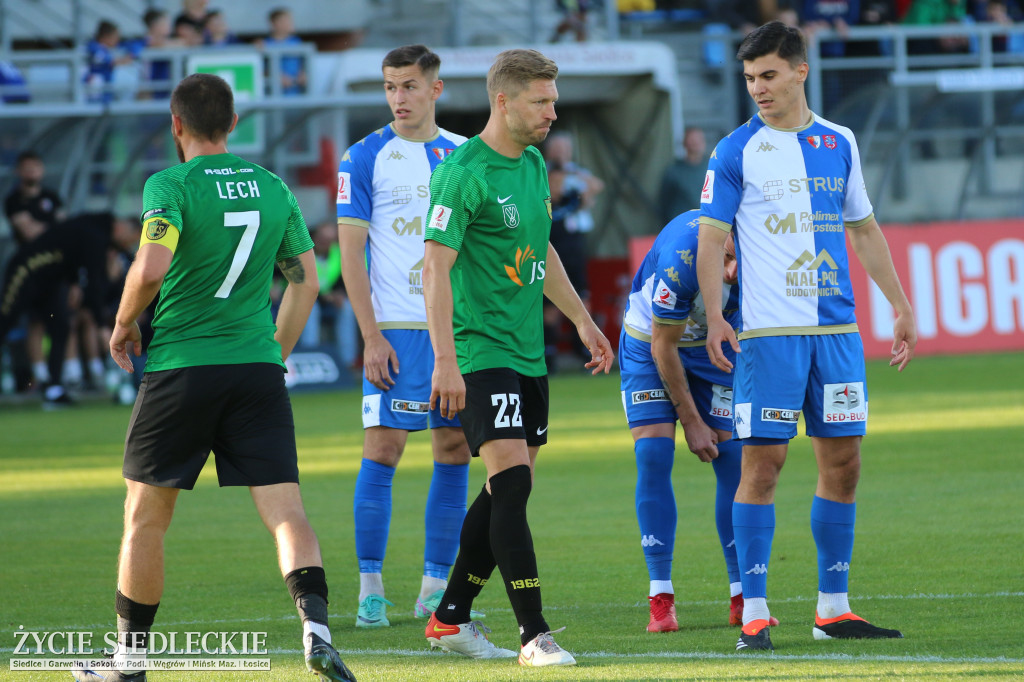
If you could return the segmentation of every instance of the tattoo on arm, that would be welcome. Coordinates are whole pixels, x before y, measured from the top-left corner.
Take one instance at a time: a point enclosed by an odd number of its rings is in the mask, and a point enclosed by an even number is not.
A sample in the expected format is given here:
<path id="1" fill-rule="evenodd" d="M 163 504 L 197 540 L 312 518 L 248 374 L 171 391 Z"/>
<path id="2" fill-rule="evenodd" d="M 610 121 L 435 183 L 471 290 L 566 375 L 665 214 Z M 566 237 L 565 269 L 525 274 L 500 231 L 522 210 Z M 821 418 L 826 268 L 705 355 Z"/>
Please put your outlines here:
<path id="1" fill-rule="evenodd" d="M 658 359 L 653 359 L 660 379 L 667 395 L 673 406 L 677 410 L 680 404 L 678 400 L 674 397 L 670 388 L 670 384 L 666 378 Z M 684 389 L 689 390 L 684 378 Z"/>
<path id="2" fill-rule="evenodd" d="M 277 262 L 278 267 L 289 283 L 300 284 L 304 282 L 306 278 L 306 273 L 299 257 L 298 256 L 287 258 Z"/>

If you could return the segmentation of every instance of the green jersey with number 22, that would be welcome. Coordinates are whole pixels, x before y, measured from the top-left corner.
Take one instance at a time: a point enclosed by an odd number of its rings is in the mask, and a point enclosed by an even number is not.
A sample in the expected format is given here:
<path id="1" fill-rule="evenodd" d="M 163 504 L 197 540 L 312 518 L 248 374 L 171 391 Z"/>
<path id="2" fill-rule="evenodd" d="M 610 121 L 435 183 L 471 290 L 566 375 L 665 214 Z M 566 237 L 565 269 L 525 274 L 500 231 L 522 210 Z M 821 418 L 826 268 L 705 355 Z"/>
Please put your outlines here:
<path id="1" fill-rule="evenodd" d="M 283 365 L 280 346 L 274 339 L 275 327 L 271 312 L 270 289 L 275 261 L 299 255 L 314 246 L 294 195 L 279 177 L 232 154 L 203 155 L 153 175 L 145 184 L 143 220 L 147 241 L 157 241 L 168 229 L 178 230 L 179 236 L 169 270 L 162 285 L 153 323 L 154 337 L 148 349 L 147 372 L 193 366 L 265 362 Z"/>

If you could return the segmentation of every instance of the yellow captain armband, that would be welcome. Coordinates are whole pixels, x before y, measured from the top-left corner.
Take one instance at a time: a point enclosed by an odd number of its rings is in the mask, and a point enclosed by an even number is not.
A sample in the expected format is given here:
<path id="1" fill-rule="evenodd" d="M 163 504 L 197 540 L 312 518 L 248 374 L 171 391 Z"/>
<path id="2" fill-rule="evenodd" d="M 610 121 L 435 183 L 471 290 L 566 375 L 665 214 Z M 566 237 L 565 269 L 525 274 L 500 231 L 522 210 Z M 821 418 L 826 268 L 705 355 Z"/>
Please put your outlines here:
<path id="1" fill-rule="evenodd" d="M 170 249 L 172 253 L 176 250 L 180 233 L 179 229 L 161 217 L 152 217 L 144 221 L 140 243 L 140 247 L 148 243 L 160 244 Z"/>

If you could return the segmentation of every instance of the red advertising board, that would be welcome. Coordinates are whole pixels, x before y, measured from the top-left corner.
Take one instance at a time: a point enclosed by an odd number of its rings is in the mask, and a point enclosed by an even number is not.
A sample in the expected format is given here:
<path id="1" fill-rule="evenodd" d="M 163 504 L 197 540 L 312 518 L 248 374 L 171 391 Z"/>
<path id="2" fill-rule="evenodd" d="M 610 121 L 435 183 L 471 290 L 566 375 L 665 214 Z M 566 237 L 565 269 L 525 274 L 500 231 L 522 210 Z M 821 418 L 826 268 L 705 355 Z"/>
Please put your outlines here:
<path id="1" fill-rule="evenodd" d="M 914 309 L 918 328 L 917 355 L 1024 350 L 1024 220 L 992 220 L 908 225 L 887 225 L 883 227 L 897 272 Z M 851 249 L 851 274 L 856 298 L 858 323 L 867 357 L 888 357 L 891 353 L 893 312 L 883 295 L 869 280 Z"/>

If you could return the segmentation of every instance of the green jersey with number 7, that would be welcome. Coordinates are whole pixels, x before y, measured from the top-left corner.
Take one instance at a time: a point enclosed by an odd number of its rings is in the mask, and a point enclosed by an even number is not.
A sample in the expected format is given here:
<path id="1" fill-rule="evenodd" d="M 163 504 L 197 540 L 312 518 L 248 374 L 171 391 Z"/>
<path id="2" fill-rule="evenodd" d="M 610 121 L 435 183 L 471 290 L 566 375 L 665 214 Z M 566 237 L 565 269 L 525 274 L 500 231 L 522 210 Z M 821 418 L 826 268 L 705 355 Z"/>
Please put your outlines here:
<path id="1" fill-rule="evenodd" d="M 145 242 L 159 242 L 165 238 L 174 255 L 161 289 L 153 323 L 154 337 L 149 347 L 146 372 L 194 366 L 267 362 L 283 365 L 280 346 L 274 339 L 275 327 L 271 311 L 270 289 L 275 263 L 314 248 L 295 196 L 279 177 L 259 166 L 231 154 L 203 155 L 150 176 L 144 190 L 142 218 Z"/>

